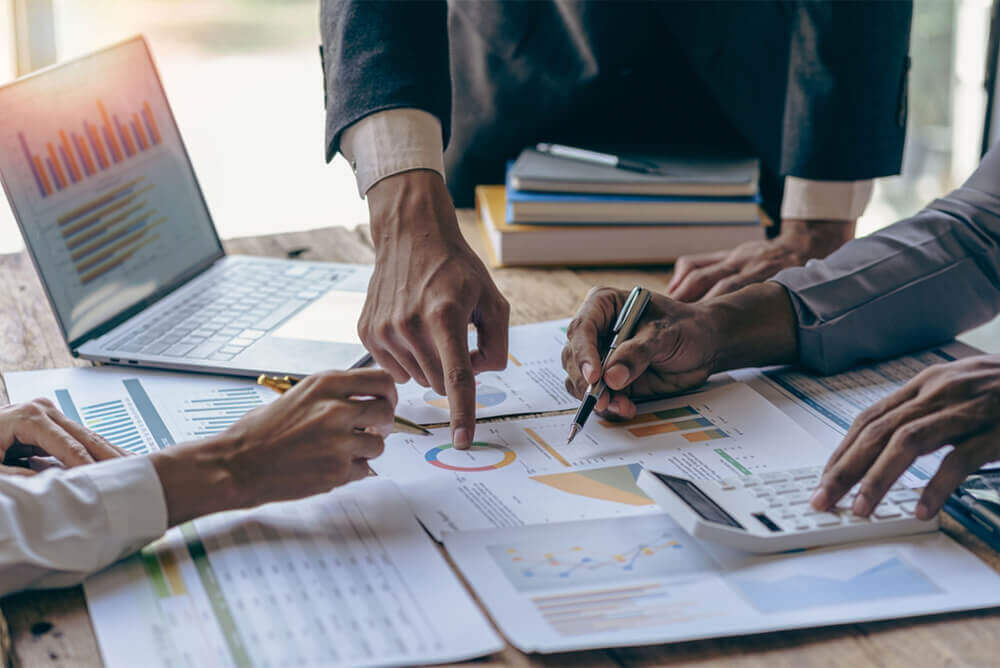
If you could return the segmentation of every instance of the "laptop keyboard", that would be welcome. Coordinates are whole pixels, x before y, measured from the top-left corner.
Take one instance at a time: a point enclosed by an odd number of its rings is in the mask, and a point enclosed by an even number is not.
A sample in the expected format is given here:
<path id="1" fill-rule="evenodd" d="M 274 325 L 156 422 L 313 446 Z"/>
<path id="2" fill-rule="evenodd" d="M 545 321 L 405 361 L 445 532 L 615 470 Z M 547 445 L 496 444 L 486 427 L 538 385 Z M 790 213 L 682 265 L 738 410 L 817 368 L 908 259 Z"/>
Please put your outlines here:
<path id="1" fill-rule="evenodd" d="M 145 354 L 196 360 L 229 361 L 305 305 L 327 291 L 343 275 L 339 270 L 304 266 L 290 268 L 269 263 L 239 262 L 214 275 L 210 286 L 171 307 L 159 309 L 153 316 L 130 328 L 107 346 L 112 352 Z"/>

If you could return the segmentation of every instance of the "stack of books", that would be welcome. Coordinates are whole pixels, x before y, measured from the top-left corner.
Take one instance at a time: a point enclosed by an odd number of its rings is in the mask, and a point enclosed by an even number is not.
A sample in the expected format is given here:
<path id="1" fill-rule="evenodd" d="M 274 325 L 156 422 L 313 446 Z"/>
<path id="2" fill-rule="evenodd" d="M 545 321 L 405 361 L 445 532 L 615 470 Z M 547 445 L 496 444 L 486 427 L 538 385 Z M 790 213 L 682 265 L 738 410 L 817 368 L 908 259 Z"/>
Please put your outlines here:
<path id="1" fill-rule="evenodd" d="M 656 167 L 655 173 L 643 173 L 526 149 L 508 166 L 506 186 L 478 186 L 475 205 L 496 265 L 561 265 L 656 264 L 672 262 L 681 256 L 730 248 L 765 236 L 759 206 L 758 184 L 759 164 L 755 159 L 642 156 L 636 159 Z"/>

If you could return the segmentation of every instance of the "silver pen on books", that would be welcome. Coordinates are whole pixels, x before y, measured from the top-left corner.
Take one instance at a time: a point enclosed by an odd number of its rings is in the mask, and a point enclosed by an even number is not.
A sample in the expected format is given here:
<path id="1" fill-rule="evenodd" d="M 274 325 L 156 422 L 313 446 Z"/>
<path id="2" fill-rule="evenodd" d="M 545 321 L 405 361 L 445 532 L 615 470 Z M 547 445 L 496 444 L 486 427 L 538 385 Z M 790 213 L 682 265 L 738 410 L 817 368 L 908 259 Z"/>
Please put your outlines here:
<path id="1" fill-rule="evenodd" d="M 535 148 L 539 152 L 559 157 L 595 164 L 599 164 L 635 172 L 655 174 L 660 172 L 659 167 L 652 163 L 585 149 L 550 143 L 538 143 Z"/>
<path id="2" fill-rule="evenodd" d="M 650 301 L 651 295 L 649 290 L 636 286 L 632 290 L 625 302 L 612 329 L 612 339 L 602 361 L 602 377 L 595 383 L 590 385 L 572 423 L 567 443 L 571 443 L 583 427 L 606 388 L 603 378 L 606 362 L 621 343 L 631 338 Z"/>

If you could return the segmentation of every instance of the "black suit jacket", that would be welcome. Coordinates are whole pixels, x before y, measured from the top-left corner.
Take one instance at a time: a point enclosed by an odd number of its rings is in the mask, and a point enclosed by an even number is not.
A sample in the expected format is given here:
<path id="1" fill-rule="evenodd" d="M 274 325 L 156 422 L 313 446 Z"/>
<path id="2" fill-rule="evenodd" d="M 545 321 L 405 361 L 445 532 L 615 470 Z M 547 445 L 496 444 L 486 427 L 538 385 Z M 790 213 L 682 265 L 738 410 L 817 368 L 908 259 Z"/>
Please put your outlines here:
<path id="1" fill-rule="evenodd" d="M 833 181 L 872 178 L 899 172 L 905 131 L 907 54 L 912 5 L 909 1 L 625 2 L 442 0 L 427 2 L 383 0 L 323 0 L 321 12 L 327 116 L 327 159 L 334 157 L 344 128 L 371 113 L 398 107 L 418 107 L 438 116 L 443 126 L 448 184 L 457 205 L 469 205 L 475 184 L 502 182 L 505 163 L 527 145 L 540 141 L 596 145 L 703 146 L 750 153 L 762 159 L 762 190 L 769 213 L 777 219 L 784 175 Z"/>

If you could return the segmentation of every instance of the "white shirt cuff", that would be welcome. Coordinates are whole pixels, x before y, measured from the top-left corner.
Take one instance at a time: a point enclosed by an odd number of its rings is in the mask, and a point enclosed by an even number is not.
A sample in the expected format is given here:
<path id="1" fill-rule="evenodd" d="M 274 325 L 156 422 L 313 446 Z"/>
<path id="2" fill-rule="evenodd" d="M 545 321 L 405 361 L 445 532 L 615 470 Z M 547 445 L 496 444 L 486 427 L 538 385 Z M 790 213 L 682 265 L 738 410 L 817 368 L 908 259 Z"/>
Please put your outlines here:
<path id="1" fill-rule="evenodd" d="M 444 178 L 442 127 L 439 120 L 433 115 L 417 108 L 397 108 L 374 113 L 351 125 L 343 132 L 340 143 L 341 152 L 355 170 L 360 195 L 364 197 L 369 189 L 379 181 L 395 174 L 416 169 L 427 169 L 435 171 Z"/>
<path id="2" fill-rule="evenodd" d="M 109 532 L 107 537 L 108 558 L 112 560 L 162 535 L 167 529 L 168 517 L 165 496 L 157 474 L 149 456 L 129 456 L 63 471 L 63 475 L 69 478 L 86 478 L 97 491 L 100 503 L 107 517 Z"/>
<path id="3" fill-rule="evenodd" d="M 856 220 L 861 216 L 870 201 L 874 185 L 874 180 L 842 181 L 820 181 L 788 176 L 785 180 L 785 188 L 781 211 L 781 219 L 824 220 Z"/>

